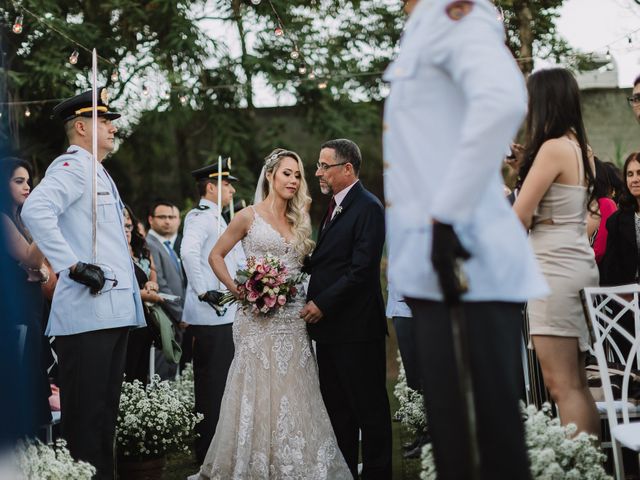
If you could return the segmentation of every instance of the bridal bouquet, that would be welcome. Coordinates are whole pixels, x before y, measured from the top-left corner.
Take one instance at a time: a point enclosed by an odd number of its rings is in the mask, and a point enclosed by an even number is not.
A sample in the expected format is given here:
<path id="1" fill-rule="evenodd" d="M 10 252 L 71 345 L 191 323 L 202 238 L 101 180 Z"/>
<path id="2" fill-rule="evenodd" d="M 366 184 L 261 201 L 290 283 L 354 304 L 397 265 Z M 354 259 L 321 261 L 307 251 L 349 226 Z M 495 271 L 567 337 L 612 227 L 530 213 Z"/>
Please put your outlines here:
<path id="1" fill-rule="evenodd" d="M 276 257 L 268 254 L 264 257 L 258 258 L 253 256 L 248 258 L 246 268 L 238 270 L 236 274 L 236 281 L 240 295 L 239 300 L 230 293 L 225 295 L 221 302 L 223 304 L 239 301 L 243 307 L 250 308 L 251 313 L 266 315 L 272 314 L 297 296 L 305 274 L 301 273 L 291 276 L 285 264 Z"/>

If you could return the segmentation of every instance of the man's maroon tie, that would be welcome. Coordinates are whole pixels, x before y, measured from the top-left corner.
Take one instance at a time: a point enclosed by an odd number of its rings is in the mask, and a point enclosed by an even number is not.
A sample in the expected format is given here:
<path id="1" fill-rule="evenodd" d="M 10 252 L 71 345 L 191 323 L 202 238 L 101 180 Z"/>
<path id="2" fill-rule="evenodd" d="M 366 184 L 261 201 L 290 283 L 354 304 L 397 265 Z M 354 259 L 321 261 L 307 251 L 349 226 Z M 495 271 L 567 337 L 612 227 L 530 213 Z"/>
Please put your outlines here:
<path id="1" fill-rule="evenodd" d="M 330 201 L 325 219 L 325 221 L 322 228 L 325 229 L 331 221 L 334 210 L 336 206 L 335 198 L 333 196 Z"/>

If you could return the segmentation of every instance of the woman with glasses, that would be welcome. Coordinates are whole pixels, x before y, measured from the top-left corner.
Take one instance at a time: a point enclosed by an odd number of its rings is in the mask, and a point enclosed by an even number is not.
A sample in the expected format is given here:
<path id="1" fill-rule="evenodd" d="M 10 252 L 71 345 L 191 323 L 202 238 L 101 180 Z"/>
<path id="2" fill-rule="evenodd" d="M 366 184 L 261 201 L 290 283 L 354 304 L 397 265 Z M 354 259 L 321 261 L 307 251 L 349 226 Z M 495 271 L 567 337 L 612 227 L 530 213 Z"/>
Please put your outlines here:
<path id="1" fill-rule="evenodd" d="M 161 303 L 165 301 L 158 294 L 159 288 L 156 278 L 156 273 L 152 255 L 147 247 L 145 239 L 140 233 L 137 227 L 138 221 L 129 206 L 125 206 L 124 215 L 124 226 L 130 252 L 134 265 L 134 269 L 145 311 L 145 318 L 149 315 L 147 304 Z M 144 326 L 133 329 L 130 333 L 128 342 L 125 369 L 126 381 L 137 379 L 146 384 L 148 378 L 150 357 L 149 352 L 152 341 L 152 337 L 148 327 Z"/>
<path id="2" fill-rule="evenodd" d="M 27 382 L 26 400 L 31 403 L 29 418 L 31 425 L 30 433 L 35 433 L 38 427 L 45 426 L 51 419 L 48 398 L 51 394 L 47 373 L 41 360 L 41 354 L 45 340 L 43 334 L 44 299 L 41 286 L 49 281 L 49 271 L 45 264 L 45 259 L 22 222 L 20 215 L 22 207 L 31 190 L 31 167 L 29 163 L 17 158 L 0 159 L 0 173 L 2 180 L 0 207 L 0 218 L 10 256 L 15 260 L 13 271 L 9 273 L 10 277 L 22 283 L 21 291 L 25 293 L 21 303 L 22 316 L 16 336 L 22 346 L 20 356 L 24 370 L 28 375 Z"/>
<path id="3" fill-rule="evenodd" d="M 587 234 L 587 211 L 597 212 L 597 200 L 594 195 L 595 169 L 593 155 L 588 146 L 582 118 L 578 85 L 572 74 L 564 68 L 537 71 L 528 78 L 529 105 L 527 119 L 525 156 L 520 170 L 521 188 L 513 208 L 525 227 L 530 230 L 530 240 L 538 262 L 551 290 L 549 297 L 530 301 L 527 308 L 530 326 L 531 342 L 541 365 L 545 384 L 558 407 L 562 424 L 576 423 L 577 430 L 600 435 L 600 422 L 596 406 L 587 384 L 585 369 L 585 357 L 589 347 L 590 338 L 579 295 L 581 288 L 598 285 L 599 278 L 594 253 L 590 246 Z"/>

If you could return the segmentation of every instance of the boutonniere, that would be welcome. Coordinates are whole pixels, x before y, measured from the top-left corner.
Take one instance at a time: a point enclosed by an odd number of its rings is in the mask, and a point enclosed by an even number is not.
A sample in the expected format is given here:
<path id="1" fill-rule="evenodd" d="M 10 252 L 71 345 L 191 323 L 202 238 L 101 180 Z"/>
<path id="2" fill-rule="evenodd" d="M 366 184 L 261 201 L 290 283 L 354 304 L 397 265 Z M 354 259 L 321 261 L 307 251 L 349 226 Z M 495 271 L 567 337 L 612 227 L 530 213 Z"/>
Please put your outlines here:
<path id="1" fill-rule="evenodd" d="M 338 205 L 335 209 L 334 218 L 338 216 L 342 211 L 343 209 L 341 205 Z"/>

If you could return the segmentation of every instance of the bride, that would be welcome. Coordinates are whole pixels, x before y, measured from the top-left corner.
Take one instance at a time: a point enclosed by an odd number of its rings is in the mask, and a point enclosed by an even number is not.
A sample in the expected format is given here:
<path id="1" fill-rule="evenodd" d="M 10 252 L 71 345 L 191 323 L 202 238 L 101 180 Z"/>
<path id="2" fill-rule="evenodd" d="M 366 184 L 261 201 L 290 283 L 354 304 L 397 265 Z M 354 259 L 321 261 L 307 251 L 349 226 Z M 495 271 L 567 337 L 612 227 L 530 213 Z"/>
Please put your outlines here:
<path id="1" fill-rule="evenodd" d="M 304 304 L 304 296 L 299 296 L 274 314 L 266 317 L 252 314 L 247 310 L 238 309 L 233 326 L 235 353 L 228 376 L 216 431 L 199 474 L 189 479 L 310 479 L 353 479 L 339 448 L 320 393 L 317 367 L 304 322 L 298 315 Z M 292 275 L 299 273 L 304 256 L 312 251 L 311 227 L 307 208 L 310 202 L 302 161 L 296 152 L 276 149 L 266 158 L 258 184 L 254 205 L 239 212 L 211 251 L 209 261 L 216 275 L 225 286 L 237 296 L 237 287 L 224 262 L 225 256 L 240 239 L 247 257 L 260 257 L 271 254 L 284 262 Z"/>

